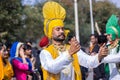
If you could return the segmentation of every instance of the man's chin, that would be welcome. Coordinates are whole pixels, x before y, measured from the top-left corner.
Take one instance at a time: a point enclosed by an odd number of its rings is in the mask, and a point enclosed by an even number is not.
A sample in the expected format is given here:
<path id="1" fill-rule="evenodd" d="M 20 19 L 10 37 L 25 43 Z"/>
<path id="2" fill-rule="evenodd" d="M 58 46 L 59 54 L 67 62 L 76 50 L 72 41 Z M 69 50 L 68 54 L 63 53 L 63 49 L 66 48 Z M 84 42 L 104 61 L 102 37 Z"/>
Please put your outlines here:
<path id="1" fill-rule="evenodd" d="M 59 38 L 62 42 L 63 41 L 65 40 L 65 37 L 63 36 Z"/>

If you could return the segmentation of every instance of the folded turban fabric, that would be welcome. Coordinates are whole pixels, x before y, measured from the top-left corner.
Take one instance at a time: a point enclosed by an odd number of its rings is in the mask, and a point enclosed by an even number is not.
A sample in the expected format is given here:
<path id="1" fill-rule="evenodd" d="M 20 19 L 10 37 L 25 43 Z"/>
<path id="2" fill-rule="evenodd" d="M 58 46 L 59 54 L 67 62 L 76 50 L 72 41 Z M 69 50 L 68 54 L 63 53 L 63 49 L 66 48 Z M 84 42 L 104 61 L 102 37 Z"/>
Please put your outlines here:
<path id="1" fill-rule="evenodd" d="M 45 3 L 43 7 L 43 11 L 44 23 L 44 32 L 47 37 L 51 39 L 52 35 L 52 32 L 53 28 L 59 26 L 60 27 L 64 27 L 64 23 L 63 22 L 66 16 L 66 12 L 64 8 L 59 4 L 57 2 L 49 1 Z"/>
<path id="2" fill-rule="evenodd" d="M 40 40 L 39 45 L 40 47 L 44 47 L 48 45 L 49 44 L 49 40 L 47 36 L 45 36 Z"/>
<path id="3" fill-rule="evenodd" d="M 111 34 L 112 36 L 112 40 L 115 40 L 117 38 L 115 37 L 120 38 L 120 27 L 118 23 L 118 19 L 119 20 L 116 15 L 113 14 L 108 20 L 107 24 L 106 25 L 106 34 Z"/>

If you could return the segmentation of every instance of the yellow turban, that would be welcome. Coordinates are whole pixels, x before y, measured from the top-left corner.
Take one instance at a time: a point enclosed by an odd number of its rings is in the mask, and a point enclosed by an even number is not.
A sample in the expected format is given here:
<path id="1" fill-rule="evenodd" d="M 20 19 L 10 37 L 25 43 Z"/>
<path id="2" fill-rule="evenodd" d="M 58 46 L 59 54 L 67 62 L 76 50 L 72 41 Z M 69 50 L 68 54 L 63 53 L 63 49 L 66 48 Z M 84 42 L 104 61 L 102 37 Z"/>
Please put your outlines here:
<path id="1" fill-rule="evenodd" d="M 63 22 L 66 16 L 66 12 L 64 8 L 59 4 L 55 2 L 51 1 L 50 1 L 46 3 L 45 3 L 43 7 L 43 11 L 44 21 L 44 32 L 47 37 L 48 35 L 48 38 L 51 38 L 52 36 L 52 29 L 55 27 L 59 26 L 60 27 L 64 27 L 64 23 Z"/>

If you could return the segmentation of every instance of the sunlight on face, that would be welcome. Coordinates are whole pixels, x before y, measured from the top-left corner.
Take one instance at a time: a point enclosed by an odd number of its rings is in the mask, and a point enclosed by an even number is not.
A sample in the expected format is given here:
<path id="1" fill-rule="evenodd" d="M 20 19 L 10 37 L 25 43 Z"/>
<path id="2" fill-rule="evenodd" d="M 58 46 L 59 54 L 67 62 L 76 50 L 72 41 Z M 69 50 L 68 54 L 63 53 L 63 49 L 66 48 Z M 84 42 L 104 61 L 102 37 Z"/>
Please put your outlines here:
<path id="1" fill-rule="evenodd" d="M 57 27 L 53 28 L 52 36 L 53 40 L 58 41 L 64 41 L 65 40 L 64 27 Z"/>
<path id="2" fill-rule="evenodd" d="M 112 41 L 112 35 L 111 34 L 107 34 L 107 39 L 108 41 Z"/>

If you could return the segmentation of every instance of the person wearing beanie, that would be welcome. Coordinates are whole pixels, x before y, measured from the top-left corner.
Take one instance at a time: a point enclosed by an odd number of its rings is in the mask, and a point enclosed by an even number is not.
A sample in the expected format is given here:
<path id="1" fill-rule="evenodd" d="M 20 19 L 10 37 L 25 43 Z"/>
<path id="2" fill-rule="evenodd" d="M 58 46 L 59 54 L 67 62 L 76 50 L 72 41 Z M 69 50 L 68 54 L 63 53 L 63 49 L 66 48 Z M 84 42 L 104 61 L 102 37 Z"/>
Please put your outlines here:
<path id="1" fill-rule="evenodd" d="M 120 55 L 120 24 L 118 24 L 119 19 L 118 18 L 117 16 L 113 14 L 114 15 L 110 15 L 112 16 L 108 19 L 108 21 L 106 25 L 106 33 L 108 41 L 107 46 L 109 50 L 109 56 L 110 54 L 113 55 L 118 56 L 119 57 Z M 106 64 L 105 69 L 106 73 L 109 77 L 109 80 L 119 80 L 120 78 L 120 66 L 119 61 L 120 63 L 120 58 L 119 58 L 118 58 L 115 63 L 110 63 Z"/>
<path id="2" fill-rule="evenodd" d="M 104 57 L 106 58 L 106 62 L 109 57 L 108 54 L 108 50 L 104 45 L 100 47 L 99 53 L 94 56 L 90 56 L 83 52 L 80 48 L 80 44 L 74 36 L 71 40 L 71 41 L 70 45 L 64 43 L 66 37 L 69 31 L 64 29 L 64 20 L 66 15 L 66 11 L 65 10 L 61 5 L 56 2 L 52 1 L 49 1 L 45 3 L 43 7 L 44 25 L 44 32 L 47 37 L 48 37 L 51 42 L 49 46 L 41 51 L 40 56 L 41 65 L 43 73 L 43 79 L 46 80 L 82 80 L 81 71 L 79 65 L 81 65 L 87 68 L 92 68 L 97 67 L 100 63 L 101 61 L 104 62 Z M 108 62 L 112 62 L 113 58 L 115 59 L 115 57 L 114 57 L 110 59 L 112 60 Z M 106 56 L 108 57 L 105 57 Z"/>
<path id="3" fill-rule="evenodd" d="M 49 40 L 47 36 L 46 36 L 42 37 L 42 38 L 39 43 L 39 46 L 42 48 L 47 47 L 49 44 Z"/>

